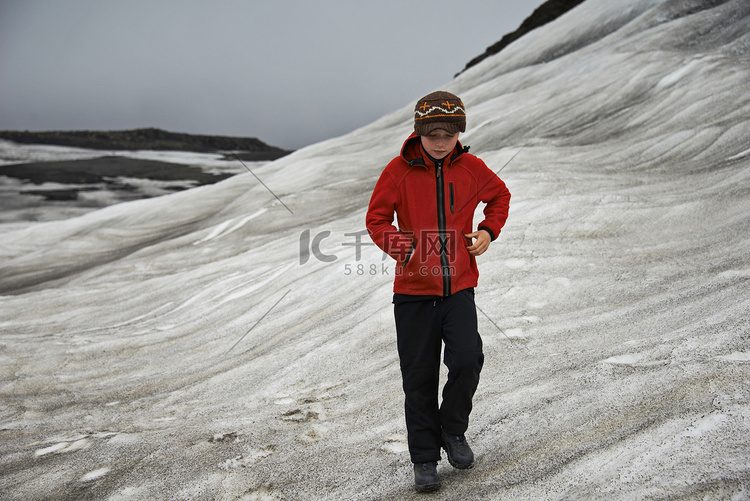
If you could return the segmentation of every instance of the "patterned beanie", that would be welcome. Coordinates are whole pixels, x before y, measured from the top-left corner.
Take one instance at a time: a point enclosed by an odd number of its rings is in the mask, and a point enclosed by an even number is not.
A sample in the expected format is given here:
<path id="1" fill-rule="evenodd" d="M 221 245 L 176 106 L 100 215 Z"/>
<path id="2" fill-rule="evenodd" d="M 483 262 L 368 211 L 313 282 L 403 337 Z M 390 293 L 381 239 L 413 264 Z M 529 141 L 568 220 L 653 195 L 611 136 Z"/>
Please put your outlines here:
<path id="1" fill-rule="evenodd" d="M 418 101 L 415 107 L 415 120 L 414 129 L 417 134 L 421 136 L 429 134 L 432 130 L 442 129 L 454 134 L 460 132 L 465 132 L 466 126 L 466 115 L 464 106 L 460 98 L 453 94 L 445 91 L 436 91 L 425 96 Z"/>

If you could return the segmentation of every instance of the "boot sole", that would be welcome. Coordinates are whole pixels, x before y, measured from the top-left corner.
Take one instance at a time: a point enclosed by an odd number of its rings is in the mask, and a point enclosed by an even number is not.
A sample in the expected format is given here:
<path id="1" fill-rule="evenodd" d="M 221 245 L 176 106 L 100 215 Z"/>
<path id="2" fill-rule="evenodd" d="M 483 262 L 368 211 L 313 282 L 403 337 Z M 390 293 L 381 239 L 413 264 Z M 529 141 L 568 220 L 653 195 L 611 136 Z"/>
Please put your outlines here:
<path id="1" fill-rule="evenodd" d="M 463 464 L 452 461 L 449 456 L 448 460 L 451 465 L 452 466 L 457 469 L 471 469 L 474 467 L 474 463 L 468 464 Z"/>
<path id="2" fill-rule="evenodd" d="M 439 481 L 438 483 L 422 485 L 415 485 L 415 488 L 417 492 L 421 493 L 432 492 L 440 489 L 441 488 L 441 484 Z"/>

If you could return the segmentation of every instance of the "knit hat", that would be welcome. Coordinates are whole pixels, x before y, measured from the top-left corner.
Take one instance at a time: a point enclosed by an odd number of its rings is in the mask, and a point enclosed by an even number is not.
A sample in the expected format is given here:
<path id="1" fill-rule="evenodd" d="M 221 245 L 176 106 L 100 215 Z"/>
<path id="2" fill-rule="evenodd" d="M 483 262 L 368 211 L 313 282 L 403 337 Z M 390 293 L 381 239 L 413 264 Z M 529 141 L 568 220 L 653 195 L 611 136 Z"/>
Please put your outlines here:
<path id="1" fill-rule="evenodd" d="M 466 116 L 464 106 L 460 98 L 453 94 L 445 91 L 436 91 L 425 96 L 418 101 L 415 107 L 415 119 L 414 130 L 420 136 L 429 134 L 432 130 L 442 129 L 454 134 L 460 132 L 464 132 L 466 128 Z"/>

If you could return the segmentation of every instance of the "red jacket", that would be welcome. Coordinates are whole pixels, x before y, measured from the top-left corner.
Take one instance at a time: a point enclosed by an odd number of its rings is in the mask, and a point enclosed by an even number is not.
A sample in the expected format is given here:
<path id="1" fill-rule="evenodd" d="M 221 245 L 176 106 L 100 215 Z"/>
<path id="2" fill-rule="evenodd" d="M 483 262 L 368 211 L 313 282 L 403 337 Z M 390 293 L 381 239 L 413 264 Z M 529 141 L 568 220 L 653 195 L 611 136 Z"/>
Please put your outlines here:
<path id="1" fill-rule="evenodd" d="M 504 182 L 477 157 L 469 153 L 459 142 L 451 155 L 436 163 L 424 152 L 418 135 L 412 134 L 404 143 L 400 156 L 393 159 L 382 172 L 371 197 L 366 218 L 366 226 L 374 243 L 396 260 L 394 292 L 402 294 L 447 296 L 464 289 L 478 286 L 478 272 L 476 260 L 466 249 L 470 243 L 465 235 L 473 232 L 474 211 L 480 202 L 486 203 L 483 220 L 477 228 L 487 230 L 493 240 L 498 236 L 508 217 L 510 194 Z M 398 228 L 393 225 L 396 213 Z"/>

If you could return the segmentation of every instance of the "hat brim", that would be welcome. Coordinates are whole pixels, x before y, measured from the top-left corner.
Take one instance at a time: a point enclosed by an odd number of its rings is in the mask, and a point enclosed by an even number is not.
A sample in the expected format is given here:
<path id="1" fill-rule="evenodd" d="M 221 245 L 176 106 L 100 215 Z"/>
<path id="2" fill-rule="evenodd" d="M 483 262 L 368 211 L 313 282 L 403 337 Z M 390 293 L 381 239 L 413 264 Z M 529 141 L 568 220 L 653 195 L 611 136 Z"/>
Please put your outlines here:
<path id="1" fill-rule="evenodd" d="M 416 122 L 414 129 L 417 134 L 421 136 L 427 135 L 435 130 L 441 129 L 446 131 L 451 134 L 454 134 L 465 131 L 456 123 L 444 122 L 428 122 L 424 123 Z"/>

